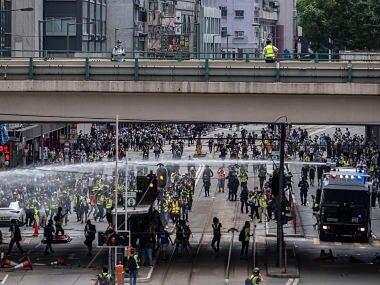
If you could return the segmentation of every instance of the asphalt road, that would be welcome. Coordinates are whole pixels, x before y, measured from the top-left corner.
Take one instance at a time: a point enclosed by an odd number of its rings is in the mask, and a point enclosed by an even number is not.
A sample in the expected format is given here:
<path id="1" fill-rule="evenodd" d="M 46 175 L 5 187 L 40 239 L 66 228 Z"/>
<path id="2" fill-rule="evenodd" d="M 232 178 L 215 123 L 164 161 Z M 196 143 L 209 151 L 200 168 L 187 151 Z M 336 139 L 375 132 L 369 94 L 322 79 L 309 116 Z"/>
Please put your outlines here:
<path id="1" fill-rule="evenodd" d="M 227 201 L 227 192 L 221 193 L 216 192 L 216 178 L 212 182 L 210 197 L 204 197 L 201 179 L 196 186 L 196 199 L 193 210 L 190 214 L 190 225 L 194 235 L 190 241 L 192 248 L 191 256 L 183 256 L 173 255 L 171 262 L 158 260 L 151 276 L 150 284 L 243 284 L 253 266 L 253 259 L 240 259 L 240 242 L 238 242 L 238 233 L 232 238 L 232 233 L 226 231 L 233 227 L 240 229 L 248 218 L 246 214 L 240 212 L 240 203 Z M 256 231 L 257 253 L 255 266 L 261 267 L 264 279 L 263 284 L 355 284 L 359 283 L 372 284 L 379 284 L 380 266 L 368 263 L 380 249 L 380 241 L 376 238 L 380 236 L 380 207 L 375 208 L 373 212 L 373 230 L 376 237 L 368 243 L 354 243 L 347 241 L 323 242 L 318 239 L 318 233 L 312 227 L 315 221 L 312 215 L 310 195 L 315 192 L 315 187 L 309 191 L 309 202 L 307 206 L 298 205 L 305 237 L 286 237 L 286 244 L 293 244 L 298 258 L 300 277 L 296 278 L 287 278 L 283 279 L 266 276 L 265 242 L 267 229 L 265 224 L 257 224 Z M 66 230 L 73 238 L 72 243 L 54 246 L 55 253 L 47 257 L 43 256 L 44 246 L 40 244 L 41 235 L 37 237 L 32 237 L 32 228 L 22 232 L 23 238 L 22 246 L 29 251 L 29 255 L 33 265 L 33 270 L 23 269 L 12 272 L 5 268 L 0 270 L 0 284 L 14 284 L 27 285 L 42 284 L 47 281 L 51 284 L 75 284 L 86 285 L 95 283 L 95 275 L 100 272 L 102 266 L 107 264 L 107 254 L 106 250 L 94 249 L 94 258 L 88 258 L 83 243 L 83 225 L 73 222 L 76 217 L 72 216 Z M 213 252 L 210 245 L 212 237 L 211 220 L 213 216 L 218 216 L 223 226 L 223 232 L 220 252 L 217 257 Z M 335 262 L 318 262 L 313 260 L 319 255 L 321 249 L 332 250 L 336 258 Z M 336 126 L 301 126 L 309 129 L 309 133 L 313 135 L 327 132 L 332 134 Z M 258 182 L 250 167 L 248 185 L 251 190 Z M 67 265 L 56 267 L 47 265 L 50 261 L 54 261 L 60 258 L 64 258 Z M 204 167 L 208 159 L 214 159 L 214 154 L 207 154 L 203 161 L 196 162 L 198 168 Z M 191 156 L 195 153 L 195 146 L 185 147 L 184 158 Z M 291 166 L 294 176 L 295 187 L 298 181 L 298 175 L 300 171 L 300 166 Z M 364 127 L 349 126 L 351 133 L 364 133 Z M 162 159 L 171 160 L 170 147 L 166 145 Z M 233 130 L 225 129 L 217 129 L 210 132 L 210 136 L 222 131 L 226 133 L 236 131 L 235 125 Z M 233 240 L 231 251 L 230 270 L 228 275 L 226 270 L 231 241 Z M 142 153 L 130 153 L 131 160 L 141 160 Z M 154 169 L 156 163 L 151 153 L 149 168 Z M 247 126 L 248 130 L 260 131 L 261 126 Z M 13 248 L 12 260 L 17 261 L 17 248 Z M 105 223 L 96 223 L 98 231 L 105 228 Z M 7 245 L 3 244 L 0 251 L 6 251 Z M 212 169 L 216 175 L 217 165 L 212 165 Z M 7 237 L 7 228 L 2 228 L 3 234 Z M 349 263 L 350 257 L 354 260 L 359 263 Z M 298 199 L 298 188 L 294 187 Z M 250 254 L 252 254 L 252 243 L 250 243 Z M 185 164 L 181 170 L 185 171 Z"/>

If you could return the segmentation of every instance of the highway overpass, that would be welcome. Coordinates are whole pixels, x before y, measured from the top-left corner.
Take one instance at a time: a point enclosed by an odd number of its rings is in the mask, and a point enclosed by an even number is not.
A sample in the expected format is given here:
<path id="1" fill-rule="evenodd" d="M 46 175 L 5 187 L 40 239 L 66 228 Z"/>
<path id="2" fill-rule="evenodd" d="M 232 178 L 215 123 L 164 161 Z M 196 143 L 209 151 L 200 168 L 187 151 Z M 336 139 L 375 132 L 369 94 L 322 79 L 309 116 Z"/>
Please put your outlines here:
<path id="1" fill-rule="evenodd" d="M 299 123 L 330 124 L 328 123 L 380 125 L 380 62 L 308 62 L 286 61 L 270 64 L 260 61 L 232 61 L 190 60 L 186 61 L 142 60 L 134 60 L 118 63 L 99 60 L 80 59 L 74 60 L 53 60 L 14 59 L 0 61 L 0 121 L 113 121 L 118 114 L 122 121 L 171 121 L 194 122 L 249 122 L 262 123 L 273 122 L 284 115 L 289 123 Z"/>

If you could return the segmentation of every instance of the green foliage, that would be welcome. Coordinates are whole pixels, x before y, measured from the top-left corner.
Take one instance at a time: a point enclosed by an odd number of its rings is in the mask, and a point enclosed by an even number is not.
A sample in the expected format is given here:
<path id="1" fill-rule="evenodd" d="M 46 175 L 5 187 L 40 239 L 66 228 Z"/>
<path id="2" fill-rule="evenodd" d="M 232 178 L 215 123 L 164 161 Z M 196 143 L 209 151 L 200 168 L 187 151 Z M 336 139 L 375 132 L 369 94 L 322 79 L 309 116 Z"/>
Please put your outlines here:
<path id="1" fill-rule="evenodd" d="M 311 47 L 315 52 L 324 49 L 370 50 L 380 50 L 380 0 L 297 0 L 297 7 L 299 18 L 299 24 L 303 29 L 303 36 L 311 43 Z M 330 37 L 331 43 L 328 42 Z"/>

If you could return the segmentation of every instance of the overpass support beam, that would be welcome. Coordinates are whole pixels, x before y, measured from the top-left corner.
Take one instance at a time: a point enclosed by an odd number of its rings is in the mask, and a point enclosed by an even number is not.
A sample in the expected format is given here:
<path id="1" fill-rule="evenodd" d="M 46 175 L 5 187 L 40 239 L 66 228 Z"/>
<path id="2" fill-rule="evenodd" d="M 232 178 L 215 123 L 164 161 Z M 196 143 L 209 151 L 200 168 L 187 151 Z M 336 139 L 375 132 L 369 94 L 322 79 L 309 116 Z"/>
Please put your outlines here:
<path id="1" fill-rule="evenodd" d="M 366 140 L 370 140 L 372 139 L 376 141 L 377 146 L 380 146 L 380 126 L 368 125 L 366 126 L 365 127 L 365 136 Z"/>

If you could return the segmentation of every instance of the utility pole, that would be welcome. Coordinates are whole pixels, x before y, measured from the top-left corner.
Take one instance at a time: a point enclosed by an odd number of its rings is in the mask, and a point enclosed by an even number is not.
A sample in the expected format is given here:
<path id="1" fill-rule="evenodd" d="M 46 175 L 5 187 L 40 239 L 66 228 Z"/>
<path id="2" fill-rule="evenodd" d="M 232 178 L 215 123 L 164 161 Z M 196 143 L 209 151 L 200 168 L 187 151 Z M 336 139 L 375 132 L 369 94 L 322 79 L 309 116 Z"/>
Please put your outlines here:
<path id="1" fill-rule="evenodd" d="M 282 208 L 284 177 L 284 162 L 285 152 L 284 154 L 285 143 L 286 127 L 284 123 L 281 123 L 280 126 L 281 135 L 280 144 L 280 155 L 279 178 L 279 190 L 277 200 L 277 265 L 281 268 L 283 264 L 283 259 L 282 261 L 283 253 L 283 236 L 282 213 Z"/>

